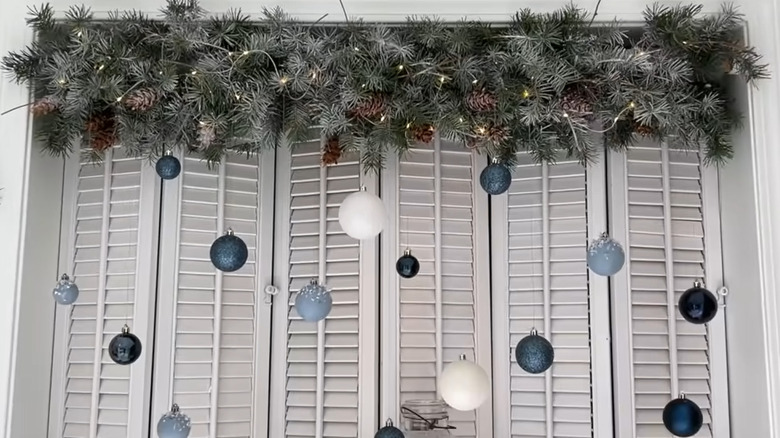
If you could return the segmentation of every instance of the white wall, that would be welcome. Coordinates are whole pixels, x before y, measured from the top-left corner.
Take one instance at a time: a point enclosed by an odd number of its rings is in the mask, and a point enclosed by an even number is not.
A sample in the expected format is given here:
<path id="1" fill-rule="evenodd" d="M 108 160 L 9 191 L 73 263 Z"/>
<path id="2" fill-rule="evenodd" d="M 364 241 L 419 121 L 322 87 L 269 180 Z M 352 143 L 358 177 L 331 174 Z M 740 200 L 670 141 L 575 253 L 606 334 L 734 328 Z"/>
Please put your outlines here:
<path id="1" fill-rule="evenodd" d="M 745 152 L 749 144 L 742 144 L 733 166 L 723 170 L 721 188 L 729 190 L 724 195 L 724 249 L 744 256 L 743 262 L 750 260 L 756 268 L 751 276 L 735 268 L 737 262 L 727 255 L 725 261 L 727 278 L 734 294 L 729 301 L 728 320 L 732 351 L 745 351 L 738 358 L 732 353 L 730 366 L 732 387 L 768 387 L 766 396 L 747 390 L 732 390 L 734 436 L 774 436 L 780 416 L 776 399 L 780 394 L 780 303 L 774 293 L 780 285 L 780 274 L 773 269 L 780 260 L 780 231 L 772 232 L 772 224 L 780 224 L 780 152 L 775 143 L 780 136 L 780 124 L 776 120 L 780 111 L 780 79 L 762 82 L 752 101 L 753 117 L 746 129 L 752 136 L 742 136 L 745 142 L 753 138 L 754 153 Z M 10 406 L 21 407 L 28 403 L 46 406 L 46 400 L 36 400 L 36 393 L 24 395 L 14 394 L 14 364 L 17 358 L 33 357 L 37 352 L 16 346 L 17 332 L 23 336 L 36 326 L 25 314 L 36 307 L 38 296 L 45 295 L 42 316 L 49 314 L 50 299 L 40 288 L 48 290 L 56 275 L 56 264 L 52 259 L 52 251 L 56 254 L 56 239 L 50 239 L 52 233 L 43 233 L 59 215 L 59 207 L 50 200 L 56 193 L 46 181 L 56 180 L 58 162 L 28 146 L 27 111 L 20 110 L 0 117 L 0 158 L 0 237 L 0 359 L 0 402 L 0 427 L 10 436 Z M 348 13 L 369 20 L 397 21 L 408 15 L 437 15 L 449 20 L 465 16 L 503 22 L 518 8 L 529 7 L 539 11 L 551 10 L 568 4 L 568 0 L 515 2 L 494 0 L 476 3 L 471 0 L 433 0 L 426 2 L 412 0 L 382 1 L 344 0 Z M 774 27 L 780 19 L 777 0 L 741 0 L 748 22 L 750 40 L 765 56 L 776 76 L 780 75 L 780 37 Z M 27 2 L 3 0 L 0 4 L 0 54 L 22 47 L 33 36 L 24 24 Z M 306 20 L 313 20 L 328 12 L 328 20 L 342 20 L 342 12 L 337 0 L 294 0 L 284 2 L 285 10 Z M 124 3 L 114 0 L 52 0 L 55 9 L 63 10 L 75 3 L 83 3 L 97 11 L 106 11 L 124 7 L 153 12 L 163 6 L 164 1 L 139 0 Z M 634 0 L 602 0 L 599 19 L 617 17 L 626 21 L 638 21 L 647 2 Z M 0 111 L 26 103 L 26 91 L 4 79 L 0 83 Z M 253 13 L 261 11 L 262 2 L 243 0 L 202 0 L 203 7 L 216 12 L 238 7 Z M 745 239 L 734 238 L 741 230 L 739 216 L 729 215 L 729 209 L 754 214 L 745 214 Z M 721 0 L 702 0 L 708 13 L 720 9 Z M 32 381 L 37 373 L 16 376 L 16 382 Z M 741 287 L 750 298 L 735 305 Z M 580 7 L 592 9 L 598 0 L 580 2 Z M 752 334 L 749 342 L 742 343 L 741 333 Z M 18 325 L 20 311 L 24 312 L 25 322 Z M 41 243 L 49 240 L 52 248 Z M 764 368 L 772 371 L 762 376 Z M 52 217 L 36 217 L 47 213 Z M 749 397 L 758 397 L 757 403 Z"/>

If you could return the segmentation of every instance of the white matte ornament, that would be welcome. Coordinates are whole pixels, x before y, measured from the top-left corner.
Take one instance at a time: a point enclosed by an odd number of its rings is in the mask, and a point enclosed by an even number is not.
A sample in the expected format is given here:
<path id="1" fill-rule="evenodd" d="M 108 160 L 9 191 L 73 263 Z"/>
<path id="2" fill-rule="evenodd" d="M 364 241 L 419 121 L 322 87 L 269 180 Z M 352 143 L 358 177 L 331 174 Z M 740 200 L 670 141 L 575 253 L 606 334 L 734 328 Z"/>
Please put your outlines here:
<path id="1" fill-rule="evenodd" d="M 465 355 L 461 355 L 460 360 L 450 363 L 444 370 L 439 381 L 439 390 L 442 398 L 448 405 L 457 410 L 466 411 L 477 409 L 487 400 L 491 392 L 491 384 L 486 372 L 476 363 L 466 360 Z"/>
<path id="2" fill-rule="evenodd" d="M 387 215 L 385 207 L 381 199 L 375 195 L 367 192 L 364 187 L 360 191 L 353 193 L 346 197 L 339 208 L 339 223 L 346 234 L 355 239 L 362 240 L 370 239 L 375 237 L 383 230 Z"/>

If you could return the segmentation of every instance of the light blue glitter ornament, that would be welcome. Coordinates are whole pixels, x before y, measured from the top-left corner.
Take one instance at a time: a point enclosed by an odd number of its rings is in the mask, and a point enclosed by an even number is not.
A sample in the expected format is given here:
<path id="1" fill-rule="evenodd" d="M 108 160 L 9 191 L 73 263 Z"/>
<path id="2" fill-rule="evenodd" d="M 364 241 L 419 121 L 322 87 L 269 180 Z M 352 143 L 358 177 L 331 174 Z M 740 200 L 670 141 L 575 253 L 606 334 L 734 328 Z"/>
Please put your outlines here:
<path id="1" fill-rule="evenodd" d="M 181 162 L 173 155 L 171 151 L 167 151 L 156 163 L 155 168 L 158 175 L 165 180 L 175 179 L 181 172 Z"/>
<path id="2" fill-rule="evenodd" d="M 218 269 L 224 272 L 233 272 L 243 267 L 247 260 L 248 256 L 248 249 L 246 244 L 237 236 L 235 236 L 233 230 L 229 228 L 225 234 L 214 241 L 210 249 L 210 258 L 214 266 Z"/>
<path id="3" fill-rule="evenodd" d="M 322 320 L 327 317 L 332 307 L 332 297 L 325 286 L 318 284 L 317 280 L 312 280 L 309 284 L 303 287 L 298 293 L 295 300 L 295 307 L 299 315 L 305 320 L 311 322 L 316 322 Z"/>
<path id="4" fill-rule="evenodd" d="M 157 433 L 159 438 L 186 438 L 189 436 L 191 428 L 191 422 L 188 416 L 180 412 L 178 404 L 173 404 L 170 411 L 161 417 L 157 425 Z"/>
<path id="5" fill-rule="evenodd" d="M 510 187 L 512 180 L 512 176 L 508 167 L 504 164 L 499 162 L 498 158 L 494 158 L 492 163 L 483 170 L 480 175 L 480 183 L 483 189 L 490 195 L 499 195 L 505 193 Z"/>
<path id="6" fill-rule="evenodd" d="M 73 282 L 72 282 L 67 274 L 62 274 L 60 280 L 53 290 L 53 297 L 58 304 L 67 305 L 73 304 L 77 299 L 79 295 L 79 290 L 77 285 Z"/>
<path id="7" fill-rule="evenodd" d="M 621 245 L 604 232 L 599 239 L 593 241 L 588 248 L 587 257 L 587 266 L 595 273 L 602 276 L 611 276 L 617 273 L 623 267 L 625 260 L 625 254 Z"/>

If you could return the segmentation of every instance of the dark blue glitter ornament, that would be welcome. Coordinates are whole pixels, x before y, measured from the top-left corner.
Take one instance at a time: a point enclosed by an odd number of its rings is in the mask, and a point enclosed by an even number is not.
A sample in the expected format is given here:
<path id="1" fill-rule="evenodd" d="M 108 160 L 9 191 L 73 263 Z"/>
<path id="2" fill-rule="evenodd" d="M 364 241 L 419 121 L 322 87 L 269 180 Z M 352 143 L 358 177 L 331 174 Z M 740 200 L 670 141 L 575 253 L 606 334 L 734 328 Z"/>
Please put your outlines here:
<path id="1" fill-rule="evenodd" d="M 210 249 L 210 258 L 214 266 L 218 269 L 224 272 L 232 272 L 238 270 L 246 263 L 248 256 L 248 249 L 245 243 L 239 237 L 235 236 L 232 229 L 228 229 L 226 233 L 214 241 Z"/>
<path id="2" fill-rule="evenodd" d="M 134 334 L 130 333 L 130 328 L 125 324 L 122 329 L 122 332 L 114 337 L 110 342 L 108 348 L 108 352 L 111 359 L 116 363 L 122 365 L 128 365 L 133 363 L 140 357 L 142 350 L 142 345 L 140 340 Z"/>
<path id="3" fill-rule="evenodd" d="M 685 398 L 683 393 L 680 397 L 669 402 L 665 407 L 663 411 L 663 422 L 668 431 L 677 436 L 682 437 L 689 437 L 695 435 L 701 429 L 703 422 L 703 416 L 701 410 L 697 404 L 692 401 Z"/>
<path id="4" fill-rule="evenodd" d="M 481 172 L 480 179 L 480 183 L 483 189 L 490 195 L 498 195 L 502 194 L 508 190 L 512 181 L 511 171 L 505 165 L 500 163 L 496 159 Z"/>
<path id="5" fill-rule="evenodd" d="M 420 268 L 420 264 L 417 258 L 411 254 L 411 250 L 407 249 L 404 253 L 404 255 L 397 260 L 396 267 L 397 272 L 401 277 L 409 279 L 415 277 L 419 272 Z"/>
<path id="6" fill-rule="evenodd" d="M 158 175 L 165 180 L 175 179 L 181 172 L 181 162 L 174 156 L 171 151 L 167 151 L 156 163 L 155 168 Z"/>
<path id="7" fill-rule="evenodd" d="M 718 301 L 714 294 L 705 288 L 697 280 L 692 288 L 685 291 L 681 296 L 678 303 L 678 308 L 681 314 L 688 322 L 696 324 L 703 324 L 709 322 L 716 316 L 718 309 Z"/>
<path id="8" fill-rule="evenodd" d="M 534 328 L 529 335 L 520 340 L 516 347 L 515 352 L 516 360 L 519 366 L 528 373 L 535 374 L 543 373 L 552 366 L 554 358 L 554 348 L 548 340 L 541 336 L 540 337 Z"/>
<path id="9" fill-rule="evenodd" d="M 402 431 L 394 426 L 392 420 L 388 419 L 385 427 L 383 427 L 375 434 L 374 438 L 406 438 Z"/>

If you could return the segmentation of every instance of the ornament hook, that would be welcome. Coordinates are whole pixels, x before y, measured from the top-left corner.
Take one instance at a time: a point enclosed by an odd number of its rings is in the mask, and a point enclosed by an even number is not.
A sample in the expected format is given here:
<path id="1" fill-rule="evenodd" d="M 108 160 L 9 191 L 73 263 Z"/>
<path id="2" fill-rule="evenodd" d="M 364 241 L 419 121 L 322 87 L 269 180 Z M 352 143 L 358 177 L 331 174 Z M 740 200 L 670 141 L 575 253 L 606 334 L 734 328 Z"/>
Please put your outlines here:
<path id="1" fill-rule="evenodd" d="M 698 279 L 694 281 L 694 287 L 697 288 L 703 288 L 704 286 L 704 284 L 703 279 Z"/>
<path id="2" fill-rule="evenodd" d="M 233 236 L 234 235 L 234 231 L 233 231 L 232 227 L 228 227 L 225 233 L 225 235 Z"/>
<path id="3" fill-rule="evenodd" d="M 70 278 L 67 273 L 63 273 L 60 278 L 61 281 L 69 281 L 70 279 Z"/>
<path id="4" fill-rule="evenodd" d="M 171 150 L 166 150 L 164 153 L 165 156 L 171 156 L 173 155 L 173 151 Z"/>
<path id="5" fill-rule="evenodd" d="M 679 398 L 682 399 L 686 399 L 686 395 L 685 393 L 681 391 L 679 395 Z"/>
<path id="6" fill-rule="evenodd" d="M 129 334 L 130 332 L 130 327 L 126 324 L 123 325 L 121 332 L 123 334 Z"/>
<path id="7" fill-rule="evenodd" d="M 410 256 L 412 253 L 411 249 L 408 248 L 404 250 L 404 255 L 406 256 Z"/>
<path id="8" fill-rule="evenodd" d="M 466 354 L 465 353 L 461 353 L 459 356 L 459 360 L 467 360 Z"/>
<path id="9" fill-rule="evenodd" d="M 391 427 L 393 426 L 393 422 L 391 418 L 388 418 L 386 421 L 386 427 Z"/>
<path id="10" fill-rule="evenodd" d="M 530 334 L 532 336 L 538 336 L 538 332 L 536 328 L 535 327 L 531 329 Z"/>
<path id="11" fill-rule="evenodd" d="M 176 414 L 179 413 L 180 409 L 179 405 L 175 403 L 173 403 L 171 407 L 171 412 L 172 414 Z"/>

